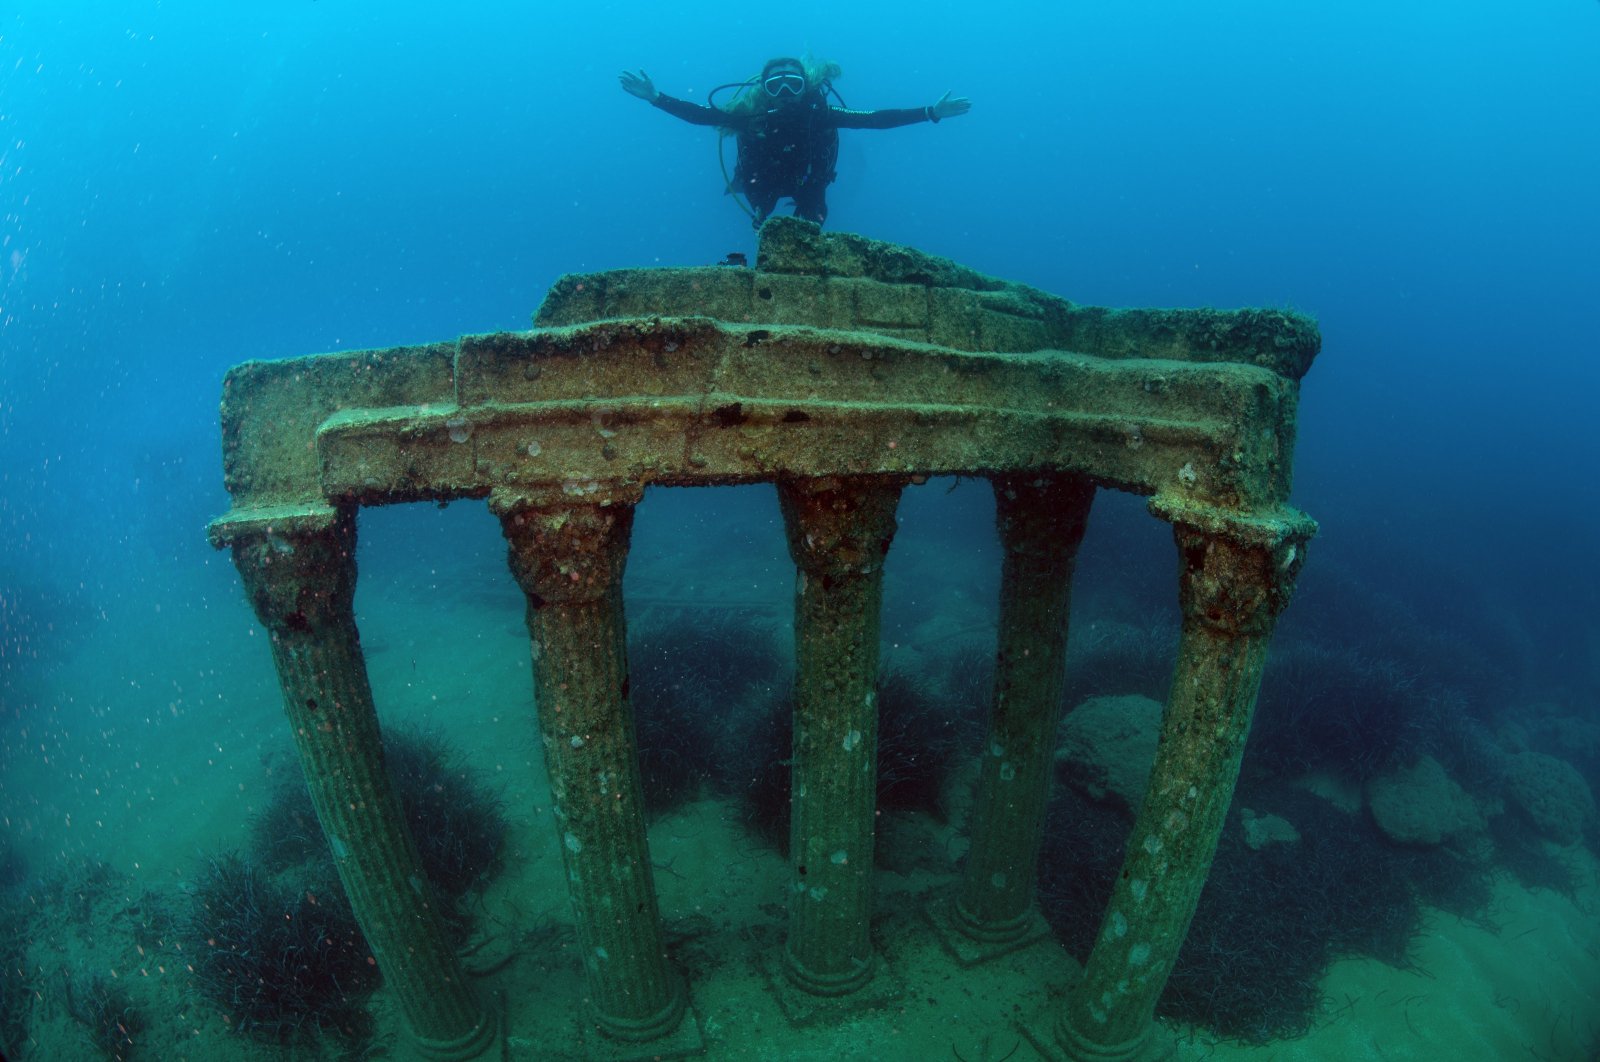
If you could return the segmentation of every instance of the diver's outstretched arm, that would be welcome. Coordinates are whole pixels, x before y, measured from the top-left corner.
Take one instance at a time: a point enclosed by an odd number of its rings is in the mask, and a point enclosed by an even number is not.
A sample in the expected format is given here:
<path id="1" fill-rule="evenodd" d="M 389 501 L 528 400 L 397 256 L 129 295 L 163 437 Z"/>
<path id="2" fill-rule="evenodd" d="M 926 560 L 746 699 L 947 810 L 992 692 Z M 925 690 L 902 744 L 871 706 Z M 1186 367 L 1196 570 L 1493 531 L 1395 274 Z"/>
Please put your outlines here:
<path id="1" fill-rule="evenodd" d="M 935 103 L 924 107 L 855 111 L 838 108 L 830 108 L 828 113 L 831 123 L 837 128 L 886 129 L 923 122 L 937 122 L 944 118 L 965 114 L 971 109 L 971 101 L 963 97 L 954 97 L 948 92 Z"/>
<path id="2" fill-rule="evenodd" d="M 734 116 L 717 108 L 709 107 L 674 98 L 657 90 L 646 72 L 641 69 L 638 73 L 623 71 L 619 76 L 619 81 L 624 91 L 682 120 L 701 126 L 719 126 L 742 130 L 748 116 Z"/>

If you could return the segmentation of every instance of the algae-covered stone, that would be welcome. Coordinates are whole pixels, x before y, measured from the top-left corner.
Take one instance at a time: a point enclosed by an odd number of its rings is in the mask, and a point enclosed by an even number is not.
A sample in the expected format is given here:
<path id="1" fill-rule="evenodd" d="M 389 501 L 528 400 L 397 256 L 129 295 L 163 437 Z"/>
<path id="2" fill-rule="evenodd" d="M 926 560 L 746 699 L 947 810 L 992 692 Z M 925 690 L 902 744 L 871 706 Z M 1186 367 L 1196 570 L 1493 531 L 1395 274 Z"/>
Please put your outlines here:
<path id="1" fill-rule="evenodd" d="M 1552 756 L 1532 751 L 1524 751 L 1510 757 L 1506 786 L 1508 800 L 1522 810 L 1541 834 L 1561 844 L 1572 844 L 1581 839 L 1586 825 L 1596 812 L 1594 797 L 1586 781 L 1570 763 Z"/>
<path id="2" fill-rule="evenodd" d="M 1091 697 L 1072 710 L 1062 722 L 1056 767 L 1058 777 L 1069 782 L 1094 800 L 1114 803 L 1136 813 L 1143 801 L 1159 737 L 1163 707 L 1162 703 L 1140 695 Z"/>
<path id="3" fill-rule="evenodd" d="M 1366 787 L 1367 803 L 1378 826 L 1390 839 L 1402 844 L 1437 845 L 1459 835 L 1481 832 L 1486 825 L 1484 817 L 1474 801 L 1445 771 L 1435 758 L 1424 756 L 1413 765 L 1370 780 Z"/>
<path id="4" fill-rule="evenodd" d="M 1245 806 L 1240 813 L 1240 819 L 1246 845 L 1253 850 L 1259 850 L 1273 844 L 1296 844 L 1302 839 L 1299 831 L 1287 820 L 1276 814 L 1260 814 Z"/>

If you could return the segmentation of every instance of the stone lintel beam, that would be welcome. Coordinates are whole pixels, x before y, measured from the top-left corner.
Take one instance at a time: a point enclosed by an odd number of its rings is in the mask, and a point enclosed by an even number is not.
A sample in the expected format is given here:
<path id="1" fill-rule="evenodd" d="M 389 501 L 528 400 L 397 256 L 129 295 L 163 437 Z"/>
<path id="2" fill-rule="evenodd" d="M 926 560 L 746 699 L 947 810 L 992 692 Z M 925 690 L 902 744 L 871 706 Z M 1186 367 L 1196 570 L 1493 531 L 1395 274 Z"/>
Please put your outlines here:
<path id="1" fill-rule="evenodd" d="M 1148 358 L 1108 359 L 1065 348 L 1015 352 L 976 352 L 867 331 L 821 327 L 803 322 L 746 324 L 695 316 L 600 321 L 523 333 L 495 333 L 461 338 L 456 369 L 458 406 L 685 397 L 717 392 L 757 399 L 970 406 L 982 409 L 1056 410 L 1154 416 L 1161 409 L 1249 415 L 1255 386 L 1283 378 L 1257 366 Z M 1166 419 L 1194 419 L 1171 411 Z"/>
<path id="2" fill-rule="evenodd" d="M 1054 1025 L 1055 1041 L 1068 1057 L 1082 1059 L 1133 1059 L 1150 1049 L 1155 1005 L 1173 967 L 1205 882 L 1234 789 L 1272 631 L 1279 613 L 1287 605 L 1314 523 L 1290 509 L 1270 519 L 1233 519 L 1188 508 L 1153 506 L 1173 518 L 1179 555 L 1182 625 L 1177 664 L 1147 792 L 1131 834 L 1126 855 L 1080 985 L 1073 992 Z"/>
<path id="3" fill-rule="evenodd" d="M 1017 474 L 993 480 L 1003 558 L 994 686 L 969 850 L 951 920 L 956 928 L 992 955 L 1029 938 L 1042 921 L 1033 907 L 1036 868 L 1062 705 L 1072 574 L 1096 488 L 1084 478 Z"/>
<path id="4" fill-rule="evenodd" d="M 316 810 L 353 911 L 389 988 L 394 994 L 425 1058 L 476 1059 L 498 1041 L 498 1024 L 477 998 L 447 937 L 435 896 L 425 877 L 386 767 L 380 731 L 353 614 L 355 535 L 353 510 L 339 509 L 317 529 L 315 514 L 298 519 L 281 516 L 276 528 L 230 529 L 233 557 L 259 621 L 268 629 L 287 715 Z"/>
<path id="5" fill-rule="evenodd" d="M 885 478 L 780 480 L 778 490 L 790 552 L 797 567 L 795 635 L 796 661 L 792 784 L 790 920 L 783 969 L 789 983 L 815 996 L 842 997 L 868 985 L 877 964 L 870 937 L 876 784 L 878 662 L 883 563 L 894 535 L 901 481 Z"/>
<path id="6" fill-rule="evenodd" d="M 526 597 L 538 717 L 559 840 L 575 917 L 591 1022 L 613 1040 L 642 1043 L 670 1036 L 682 1022 L 688 999 L 683 979 L 668 965 L 648 848 L 628 686 L 622 583 L 638 490 L 609 484 L 579 496 L 557 491 L 498 491 L 489 498 L 508 542 L 510 567 Z"/>
<path id="7" fill-rule="evenodd" d="M 1210 455 L 1229 451 L 1234 439 L 1214 423 L 1143 420 L 1088 414 L 1037 415 L 946 407 L 750 400 L 714 394 L 701 400 L 488 407 L 448 414 L 336 415 L 317 437 L 323 460 L 320 488 L 330 496 L 372 505 L 482 496 L 498 484 L 539 488 L 621 479 L 656 485 L 717 485 L 773 480 L 783 475 L 976 475 L 1026 468 L 1084 475 L 1143 494 L 1157 490 L 1195 492 L 1225 505 L 1244 485 L 1269 504 L 1277 485 L 1240 484 L 1226 465 L 1216 465 Z"/>
<path id="8" fill-rule="evenodd" d="M 1239 366 L 1107 361 L 1068 354 L 972 354 L 812 329 L 752 329 L 699 320 L 659 321 L 646 328 L 638 322 L 607 322 L 555 333 L 469 337 L 461 342 L 459 385 L 463 394 L 496 396 L 470 405 L 345 409 L 317 427 L 318 477 L 304 487 L 313 496 L 347 498 L 368 504 L 484 495 L 492 487 L 616 480 L 676 484 L 728 483 L 800 475 L 990 474 L 1035 469 L 1075 473 L 1139 493 L 1163 493 L 1236 510 L 1275 505 L 1288 491 L 1296 386 L 1264 370 Z"/>
<path id="9" fill-rule="evenodd" d="M 1028 286 L 988 276 L 934 255 L 848 233 L 824 232 L 810 222 L 773 217 L 762 228 L 756 268 L 631 269 L 564 276 L 553 285 L 534 319 L 538 327 L 555 327 L 605 319 L 705 313 L 725 321 L 806 324 L 842 330 L 867 331 L 964 350 L 1011 351 L 1068 350 L 1106 359 L 1142 358 L 1192 362 L 1226 362 L 1261 367 L 1295 382 L 1305 375 L 1321 347 L 1316 322 L 1298 313 L 1266 309 L 1117 309 L 1080 305 Z"/>
<path id="10" fill-rule="evenodd" d="M 238 509 L 322 501 L 319 492 L 306 489 L 317 479 L 317 457 L 313 444 L 317 427 L 336 411 L 347 408 L 422 407 L 454 403 L 454 375 L 455 341 L 268 361 L 248 361 L 232 367 L 224 378 L 221 407 L 224 483 Z"/>

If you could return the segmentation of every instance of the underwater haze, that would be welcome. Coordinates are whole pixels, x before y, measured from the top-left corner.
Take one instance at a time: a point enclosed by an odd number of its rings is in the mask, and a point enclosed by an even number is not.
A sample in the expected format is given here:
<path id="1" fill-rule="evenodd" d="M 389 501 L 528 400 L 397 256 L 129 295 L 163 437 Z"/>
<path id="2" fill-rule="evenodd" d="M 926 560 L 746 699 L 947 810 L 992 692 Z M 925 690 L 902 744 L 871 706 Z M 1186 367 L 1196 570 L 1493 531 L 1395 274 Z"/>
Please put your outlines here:
<path id="1" fill-rule="evenodd" d="M 0 948 L 0 1048 L 22 1057 L 259 1058 L 397 1036 L 398 1012 L 377 988 L 370 1029 L 344 1009 L 304 1020 L 228 1015 L 174 952 L 154 971 L 145 957 L 191 937 L 219 853 L 252 849 L 281 783 L 299 780 L 268 647 L 227 556 L 206 543 L 206 521 L 226 511 L 217 410 L 224 373 L 237 363 L 525 329 L 548 288 L 564 273 L 754 259 L 756 232 L 724 185 L 716 130 L 684 124 L 623 92 L 618 72 L 646 70 L 660 91 L 697 103 L 778 54 L 838 62 L 837 90 L 853 109 L 930 106 L 947 91 L 972 99 L 971 113 L 899 129 L 844 131 L 825 229 L 891 241 L 1087 305 L 1285 309 L 1316 319 L 1323 348 L 1302 383 L 1292 502 L 1321 524 L 1274 650 L 1242 785 L 1266 807 L 1274 786 L 1321 778 L 1370 826 L 1372 788 L 1429 759 L 1478 807 L 1450 850 L 1494 898 L 1392 872 L 1423 906 L 1396 946 L 1432 980 L 1394 983 L 1335 1014 L 1366 977 L 1329 962 L 1369 962 L 1400 979 L 1408 963 L 1328 931 L 1306 973 L 1310 995 L 1225 1014 L 1168 997 L 1162 1015 L 1242 1056 L 1339 1057 L 1380 1042 L 1392 1058 L 1592 1058 L 1600 1043 L 1600 913 L 1593 790 L 1600 785 L 1600 441 L 1594 408 L 1600 389 L 1600 2 L 1571 0 L 1305 4 L 1224 2 L 668 4 L 356 3 L 351 0 L 7 0 L 0 13 L 0 935 L 37 942 Z M 569 921 L 531 697 L 522 606 L 496 522 L 478 502 L 362 510 L 358 613 L 384 720 L 435 728 L 508 830 L 496 856 L 466 874 L 482 911 L 527 913 L 509 975 L 577 990 L 577 963 L 556 944 Z M 652 491 L 640 506 L 627 585 L 634 633 L 690 622 L 706 601 L 788 631 L 794 576 L 772 490 Z M 947 649 L 993 635 L 999 549 L 987 486 L 941 480 L 907 493 L 886 578 L 885 660 L 940 683 Z M 1169 649 L 1176 626 L 1176 566 L 1169 529 L 1125 496 L 1098 505 L 1079 568 L 1068 696 L 1163 696 L 1168 670 L 1136 675 L 1091 655 L 1103 632 Z M 667 922 L 686 911 L 735 927 L 784 901 L 785 856 L 726 824 L 741 803 L 708 773 L 653 813 L 652 852 Z M 1571 803 L 1565 826 L 1518 819 L 1515 772 L 1533 757 Z M 763 853 L 723 912 L 699 912 L 695 873 L 755 844 Z M 849 1058 L 811 1032 L 760 1051 L 729 1031 L 710 1037 L 713 1057 Z M 1097 895 L 1084 855 L 1047 841 L 1043 897 Z M 885 894 L 918 897 L 959 873 L 918 855 L 886 870 Z M 937 1010 L 918 1034 L 876 1058 L 946 1056 Z M 533 1043 L 565 1000 L 512 1008 L 508 1031 Z M 933 838 L 957 820 L 943 804 L 906 811 Z M 1009 1003 L 995 1003 L 992 1056 L 1011 1046 Z M 1067 951 L 1093 930 L 1046 911 Z M 93 976 L 110 968 L 137 990 L 129 1002 Z M 1391 870 L 1391 833 L 1359 856 Z M 1503 1024 L 1464 1035 L 1458 1017 L 1482 1012 Z M 1193 959 L 1188 984 L 1236 976 Z M 117 1039 L 118 1007 L 147 1013 Z M 952 1049 L 981 1058 L 978 1035 Z"/>

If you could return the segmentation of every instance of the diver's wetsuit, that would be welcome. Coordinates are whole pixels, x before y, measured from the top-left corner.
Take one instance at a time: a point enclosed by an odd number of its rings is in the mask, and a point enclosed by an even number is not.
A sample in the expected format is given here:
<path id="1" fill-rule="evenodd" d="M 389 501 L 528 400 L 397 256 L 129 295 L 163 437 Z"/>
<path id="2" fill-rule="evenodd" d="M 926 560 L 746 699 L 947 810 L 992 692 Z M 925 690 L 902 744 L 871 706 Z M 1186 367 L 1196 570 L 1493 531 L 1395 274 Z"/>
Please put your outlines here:
<path id="1" fill-rule="evenodd" d="M 834 180 L 839 128 L 887 129 L 936 119 L 930 107 L 860 111 L 831 107 L 822 93 L 813 91 L 795 103 L 740 115 L 659 94 L 653 105 L 691 124 L 723 127 L 735 133 L 738 143 L 738 162 L 732 185 L 747 196 L 759 224 L 771 213 L 779 198 L 788 197 L 795 201 L 795 216 L 822 224 L 827 214 L 825 187 Z"/>

